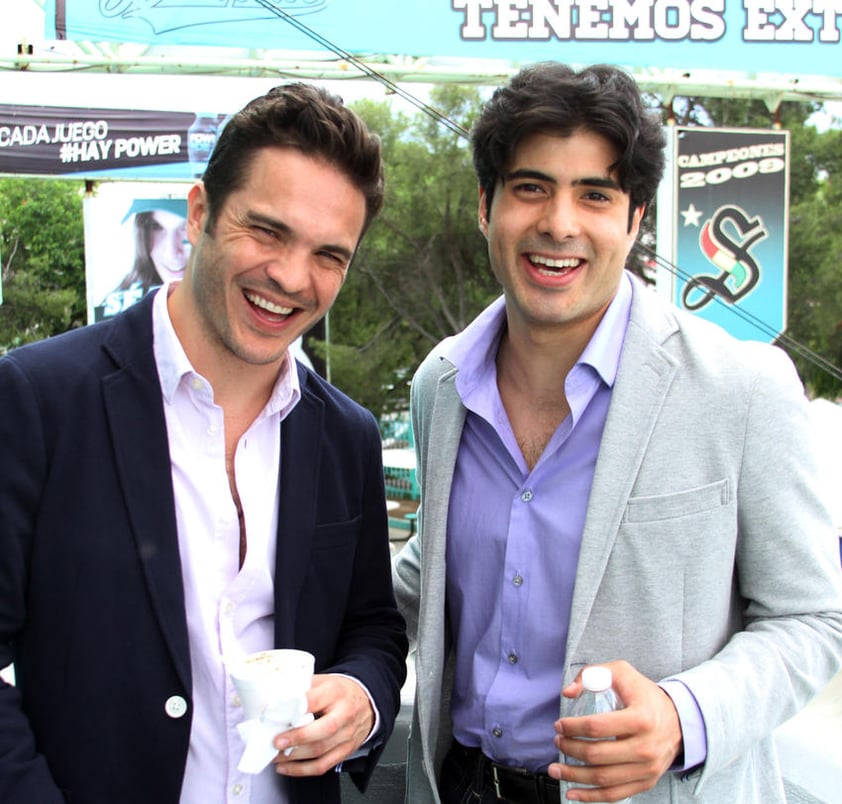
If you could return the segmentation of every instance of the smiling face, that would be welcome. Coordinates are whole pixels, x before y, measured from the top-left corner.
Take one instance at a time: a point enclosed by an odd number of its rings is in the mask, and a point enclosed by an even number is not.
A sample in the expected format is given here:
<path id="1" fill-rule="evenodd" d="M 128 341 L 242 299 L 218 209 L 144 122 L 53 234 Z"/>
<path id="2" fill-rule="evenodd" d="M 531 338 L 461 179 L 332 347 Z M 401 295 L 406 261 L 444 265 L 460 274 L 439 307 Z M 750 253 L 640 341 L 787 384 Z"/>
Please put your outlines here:
<path id="1" fill-rule="evenodd" d="M 484 193 L 480 197 L 480 227 L 487 238 L 492 269 L 505 292 L 510 332 L 519 330 L 535 334 L 542 330 L 579 338 L 584 347 L 616 292 L 630 248 L 636 238 L 644 208 L 636 209 L 629 227 L 629 196 L 621 190 L 610 168 L 616 157 L 611 144 L 600 135 L 580 130 L 567 137 L 539 134 L 530 135 L 518 146 L 505 176 L 497 184 L 489 211 Z"/>
<path id="2" fill-rule="evenodd" d="M 308 156 L 292 148 L 267 147 L 255 153 L 243 185 L 228 196 L 211 232 L 207 231 L 208 207 L 203 185 L 195 184 L 188 198 L 188 235 L 194 249 L 184 280 L 170 297 L 170 310 L 175 328 L 195 368 L 209 376 L 223 366 L 266 366 L 275 372 L 291 343 L 323 317 L 333 303 L 343 283 L 362 230 L 365 217 L 365 197 L 343 173 L 326 161 Z"/>
<path id="3" fill-rule="evenodd" d="M 162 282 L 166 282 L 181 278 L 190 252 L 189 244 L 186 234 L 186 220 L 181 216 L 165 210 L 155 210 L 150 213 L 151 218 L 148 230 L 148 248 L 150 258 Z"/>

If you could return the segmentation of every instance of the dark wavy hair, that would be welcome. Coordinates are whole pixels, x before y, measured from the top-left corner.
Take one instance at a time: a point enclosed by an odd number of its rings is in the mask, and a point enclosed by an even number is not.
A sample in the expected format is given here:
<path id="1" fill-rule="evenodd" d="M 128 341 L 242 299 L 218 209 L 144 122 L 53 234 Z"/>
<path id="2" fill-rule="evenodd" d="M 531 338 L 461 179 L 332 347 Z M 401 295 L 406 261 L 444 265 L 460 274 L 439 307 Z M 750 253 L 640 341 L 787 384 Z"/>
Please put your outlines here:
<path id="1" fill-rule="evenodd" d="M 474 125 L 471 136 L 474 166 L 481 187 L 490 206 L 497 181 L 505 176 L 517 147 L 528 136 L 538 133 L 567 137 L 580 130 L 600 134 L 615 147 L 618 157 L 611 169 L 616 171 L 621 188 L 630 196 L 630 223 L 634 210 L 652 200 L 663 175 L 665 139 L 659 117 L 645 108 L 637 85 L 627 73 L 610 65 L 594 65 L 578 71 L 558 62 L 544 62 L 526 67 L 514 76 L 509 83 L 495 90 Z"/>
<path id="2" fill-rule="evenodd" d="M 221 131 L 203 176 L 209 207 L 208 230 L 212 232 L 217 218 L 229 195 L 243 185 L 256 152 L 267 147 L 293 147 L 307 155 L 322 158 L 342 171 L 365 197 L 366 207 L 365 231 L 383 206 L 384 180 L 380 139 L 370 131 L 358 115 L 345 106 L 341 98 L 313 85 L 297 82 L 275 87 L 264 95 L 254 99 L 230 118 Z"/>

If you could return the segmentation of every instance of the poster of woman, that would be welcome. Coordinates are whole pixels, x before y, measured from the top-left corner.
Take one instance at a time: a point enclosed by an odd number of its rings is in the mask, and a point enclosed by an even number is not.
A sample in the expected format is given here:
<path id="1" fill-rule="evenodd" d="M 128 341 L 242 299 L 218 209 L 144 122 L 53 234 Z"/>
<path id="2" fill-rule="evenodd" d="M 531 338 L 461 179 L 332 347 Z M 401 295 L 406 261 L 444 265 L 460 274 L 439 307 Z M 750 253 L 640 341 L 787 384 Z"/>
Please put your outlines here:
<path id="1" fill-rule="evenodd" d="M 160 185 L 113 184 L 100 186 L 85 201 L 86 253 L 86 274 L 88 290 L 88 322 L 92 323 L 113 316 L 140 300 L 150 290 L 182 276 L 191 248 L 186 236 L 186 184 L 165 192 Z"/>

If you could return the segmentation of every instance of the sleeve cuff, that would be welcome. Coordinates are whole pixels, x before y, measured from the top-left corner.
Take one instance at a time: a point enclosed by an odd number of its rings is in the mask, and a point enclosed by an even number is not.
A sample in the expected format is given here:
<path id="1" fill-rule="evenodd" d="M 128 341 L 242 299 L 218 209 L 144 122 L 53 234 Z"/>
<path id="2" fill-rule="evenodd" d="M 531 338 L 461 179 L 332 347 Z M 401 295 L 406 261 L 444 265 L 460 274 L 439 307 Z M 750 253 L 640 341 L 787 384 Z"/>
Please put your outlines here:
<path id="1" fill-rule="evenodd" d="M 333 674 L 338 675 L 349 679 L 357 683 L 366 695 L 371 705 L 374 715 L 374 722 L 372 728 L 364 741 L 360 747 L 336 766 L 335 771 L 341 772 L 345 763 L 358 758 L 366 757 L 373 746 L 371 743 L 374 737 L 379 731 L 381 721 L 378 709 L 372 696 L 366 686 L 357 679 L 352 676 L 340 673 Z"/>
<path id="2" fill-rule="evenodd" d="M 706 730 L 703 715 L 695 698 L 686 685 L 678 679 L 670 678 L 661 681 L 659 685 L 671 699 L 676 709 L 679 719 L 683 744 L 683 756 L 679 756 L 670 770 L 680 772 L 686 771 L 705 763 L 707 752 Z"/>

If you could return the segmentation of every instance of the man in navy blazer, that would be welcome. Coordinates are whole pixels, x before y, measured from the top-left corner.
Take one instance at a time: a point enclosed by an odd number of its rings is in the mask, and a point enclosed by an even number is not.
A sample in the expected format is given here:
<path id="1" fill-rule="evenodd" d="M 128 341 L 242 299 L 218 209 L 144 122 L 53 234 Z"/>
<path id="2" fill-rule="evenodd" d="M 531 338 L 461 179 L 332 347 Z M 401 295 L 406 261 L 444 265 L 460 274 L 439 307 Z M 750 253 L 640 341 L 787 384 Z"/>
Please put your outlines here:
<path id="1" fill-rule="evenodd" d="M 0 664 L 15 663 L 16 686 L 0 683 L 0 800 L 9 804 L 241 801 L 304 804 L 340 801 L 338 768 L 344 766 L 363 789 L 393 726 L 405 673 L 406 637 L 392 592 L 379 431 L 372 415 L 288 356 L 288 345 L 326 313 L 338 293 L 359 240 L 383 201 L 379 142 L 338 99 L 301 83 L 275 89 L 234 116 L 223 132 L 204 178 L 190 190 L 188 228 L 193 253 L 182 283 L 166 286 L 114 319 L 15 350 L 0 361 Z M 275 766 L 256 776 L 239 773 L 236 724 L 243 719 L 223 664 L 232 650 L 298 648 L 314 654 L 316 674 L 307 700 L 315 721 L 277 736 Z"/>

